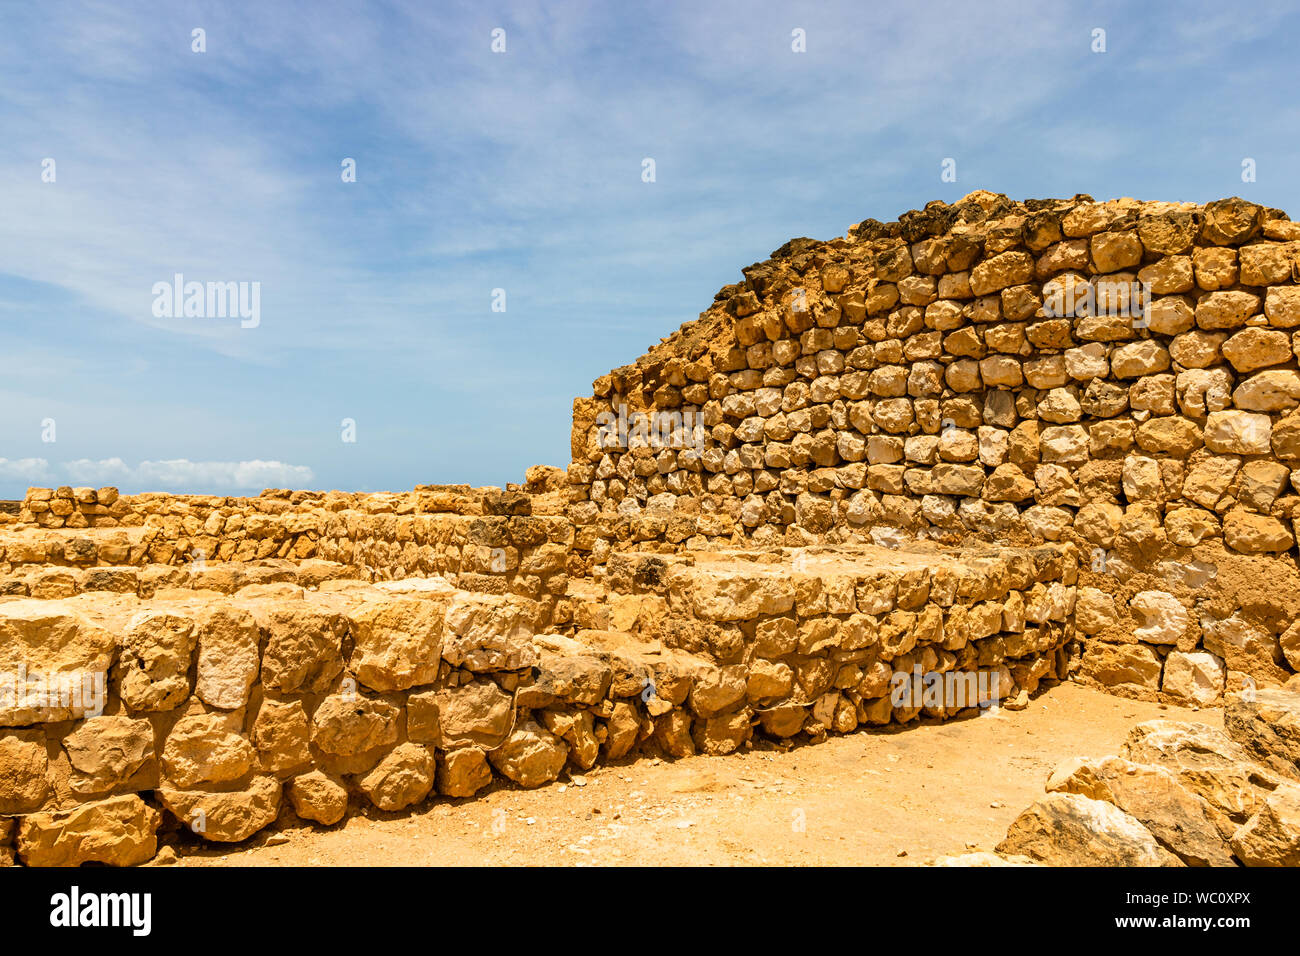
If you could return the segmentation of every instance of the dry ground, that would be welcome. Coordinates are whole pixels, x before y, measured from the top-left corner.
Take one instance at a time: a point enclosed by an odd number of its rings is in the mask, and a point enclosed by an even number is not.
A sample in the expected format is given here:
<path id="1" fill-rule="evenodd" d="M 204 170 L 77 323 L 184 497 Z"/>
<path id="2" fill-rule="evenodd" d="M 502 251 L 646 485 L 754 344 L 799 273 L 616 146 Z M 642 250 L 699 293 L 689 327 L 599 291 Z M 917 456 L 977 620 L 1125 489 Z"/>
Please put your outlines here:
<path id="1" fill-rule="evenodd" d="M 1064 757 L 1114 754 L 1133 724 L 1160 716 L 1222 725 L 1221 710 L 1195 711 L 1125 700 L 1067 683 L 1038 696 L 1025 711 L 891 731 L 860 732 L 785 751 L 761 748 L 725 757 L 696 757 L 671 762 L 648 758 L 604 767 L 531 791 L 499 787 L 467 801 L 427 803 L 413 813 L 352 816 L 330 829 L 297 828 L 257 837 L 241 848 L 214 848 L 185 843 L 178 847 L 183 865 L 321 866 L 362 865 L 908 865 L 973 849 L 992 849 L 1021 810 L 1042 794 L 1049 771 Z"/>

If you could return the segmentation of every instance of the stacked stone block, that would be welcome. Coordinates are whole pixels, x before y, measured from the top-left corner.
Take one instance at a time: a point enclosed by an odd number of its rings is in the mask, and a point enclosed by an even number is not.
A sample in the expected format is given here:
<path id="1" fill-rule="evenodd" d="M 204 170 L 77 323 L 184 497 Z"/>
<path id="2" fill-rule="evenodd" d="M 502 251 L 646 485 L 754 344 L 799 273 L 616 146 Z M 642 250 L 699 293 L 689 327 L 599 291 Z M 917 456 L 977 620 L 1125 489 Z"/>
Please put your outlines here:
<path id="1" fill-rule="evenodd" d="M 895 543 L 911 538 L 1073 543 L 1087 556 L 1081 578 L 1099 615 L 1085 635 L 1097 658 L 1079 676 L 1138 695 L 1165 693 L 1200 701 L 1255 683 L 1280 684 L 1300 665 L 1289 598 L 1296 586 L 1297 467 L 1300 463 L 1300 227 L 1280 212 L 1235 198 L 1204 205 L 1075 199 L 1017 202 L 979 191 L 952 205 L 936 201 L 889 224 L 867 220 L 832 242 L 794 239 L 719 292 L 710 308 L 636 361 L 596 380 L 593 397 L 575 401 L 569 480 L 576 553 L 595 568 L 620 551 Z M 612 428 L 641 415 L 649 428 Z M 1267 581 L 1262 596 L 1244 591 Z"/>

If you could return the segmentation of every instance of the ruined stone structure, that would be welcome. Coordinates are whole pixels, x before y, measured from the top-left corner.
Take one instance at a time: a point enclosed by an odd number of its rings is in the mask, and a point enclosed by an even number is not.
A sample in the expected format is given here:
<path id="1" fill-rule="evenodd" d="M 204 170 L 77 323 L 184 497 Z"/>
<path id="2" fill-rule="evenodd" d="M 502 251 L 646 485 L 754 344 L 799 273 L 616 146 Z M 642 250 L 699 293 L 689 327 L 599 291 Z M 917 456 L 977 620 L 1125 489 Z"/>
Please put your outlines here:
<path id="1" fill-rule="evenodd" d="M 1014 708 L 1051 683 L 1070 678 L 1125 695 L 1207 706 L 1287 682 L 1300 667 L 1295 526 L 1300 455 L 1300 224 L 1237 198 L 1210 204 L 1012 200 L 976 192 L 953 206 L 935 202 L 888 225 L 868 220 L 834 241 L 793 240 L 718 294 L 709 310 L 575 402 L 570 468 L 537 468 L 506 490 L 430 485 L 397 495 L 269 491 L 255 498 L 118 494 L 115 489 L 31 489 L 19 507 L 0 510 L 0 856 L 34 865 L 144 862 L 156 853 L 158 827 L 185 827 L 207 841 L 238 842 L 290 815 L 331 826 L 363 801 L 386 811 L 477 792 L 497 779 L 528 787 L 636 754 L 727 754 L 761 737 L 784 740 L 973 714 L 998 702 Z M 1222 832 L 1211 862 L 1230 858 Z"/>

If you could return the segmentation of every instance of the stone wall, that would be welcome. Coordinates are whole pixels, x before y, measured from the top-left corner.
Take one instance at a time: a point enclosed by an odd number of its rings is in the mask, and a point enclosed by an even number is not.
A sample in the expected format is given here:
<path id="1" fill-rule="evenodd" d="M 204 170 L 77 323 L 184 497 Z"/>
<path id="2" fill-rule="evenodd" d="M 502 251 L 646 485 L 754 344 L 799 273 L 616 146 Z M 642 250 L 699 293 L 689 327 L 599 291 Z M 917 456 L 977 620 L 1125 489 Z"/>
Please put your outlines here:
<path id="1" fill-rule="evenodd" d="M 302 820 L 330 826 L 363 804 L 394 812 L 438 796 L 461 799 L 501 780 L 529 788 L 640 752 L 671 756 L 731 753 L 759 734 L 776 739 L 850 732 L 858 727 L 969 715 L 1065 676 L 1076 567 L 1071 548 L 1051 546 L 1034 550 L 799 552 L 780 556 L 731 553 L 671 557 L 623 552 L 611 562 L 607 593 L 574 592 L 581 628 L 569 636 L 545 630 L 546 605 L 522 596 L 469 593 L 435 577 L 373 583 L 332 576 L 305 587 L 283 581 L 247 584 L 229 595 L 204 588 L 159 588 L 152 594 L 86 592 L 62 599 L 0 598 L 0 856 L 33 865 L 134 864 L 153 858 L 161 831 L 222 843 L 239 842 L 274 824 Z"/>
<path id="2" fill-rule="evenodd" d="M 297 579 L 302 563 L 310 563 L 302 583 L 313 584 L 316 576 L 337 576 L 333 567 L 342 566 L 351 576 L 374 582 L 437 574 L 476 592 L 520 594 L 554 606 L 565 593 L 572 526 L 563 514 L 557 469 L 530 469 L 531 482 L 519 487 L 424 486 L 403 494 L 362 494 L 270 490 L 255 498 L 154 494 L 119 496 L 116 489 L 29 489 L 17 523 L 0 530 L 0 594 L 56 598 L 96 590 L 127 591 L 148 597 L 158 587 L 192 586 L 230 592 L 247 583 Z"/>
<path id="3" fill-rule="evenodd" d="M 952 206 L 938 201 L 886 225 L 870 219 L 830 242 L 794 239 L 718 293 L 711 307 L 636 361 L 596 380 L 592 397 L 575 401 L 570 476 L 576 553 L 597 568 L 619 549 L 878 543 L 915 539 L 1071 542 L 1083 556 L 1080 630 L 1087 640 L 1078 678 L 1146 697 L 1162 692 L 1206 704 L 1248 683 L 1280 684 L 1300 667 L 1300 631 L 1294 625 L 1299 427 L 1300 227 L 1280 212 L 1237 199 L 1197 205 L 1088 198 L 1019 202 L 975 192 Z"/>

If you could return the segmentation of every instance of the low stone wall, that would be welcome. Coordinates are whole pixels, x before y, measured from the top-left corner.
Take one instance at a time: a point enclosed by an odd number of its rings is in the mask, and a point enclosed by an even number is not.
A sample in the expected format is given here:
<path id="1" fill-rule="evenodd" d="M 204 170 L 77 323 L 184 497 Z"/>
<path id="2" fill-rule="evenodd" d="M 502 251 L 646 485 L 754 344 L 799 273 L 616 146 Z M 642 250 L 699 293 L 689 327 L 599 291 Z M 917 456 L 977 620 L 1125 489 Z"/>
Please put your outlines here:
<path id="1" fill-rule="evenodd" d="M 8 817 L 0 843 L 27 865 L 143 862 L 156 851 L 158 827 L 185 827 L 204 840 L 238 843 L 289 813 L 330 826 L 361 800 L 392 812 L 439 796 L 467 798 L 498 779 L 529 787 L 636 753 L 724 755 L 748 744 L 752 735 L 817 738 L 870 725 L 948 718 L 1019 697 L 1067 673 L 1075 563 L 1071 550 L 820 554 L 661 556 L 625 554 L 612 566 L 605 599 L 593 591 L 570 598 L 581 622 L 605 626 L 546 633 L 547 605 L 522 596 L 467 593 L 438 578 L 375 583 L 330 577 L 309 588 L 283 582 L 249 584 L 232 593 L 160 587 L 147 599 L 128 593 L 88 592 L 64 599 L 0 599 L 0 668 L 10 693 L 0 696 L 0 818 Z"/>
<path id="2" fill-rule="evenodd" d="M 406 494 L 351 495 L 342 493 L 268 492 L 256 498 L 154 495 L 116 497 L 116 489 L 31 489 L 23 507 L 28 519 L 54 513 L 29 511 L 45 503 L 73 505 L 85 498 L 112 499 L 122 518 L 95 516 L 92 527 L 27 520 L 0 532 L 0 591 L 13 594 L 32 593 L 56 596 L 83 588 L 124 589 L 134 574 L 138 591 L 178 576 L 145 567 L 186 568 L 206 586 L 224 590 L 220 582 L 245 567 L 277 561 L 295 566 L 315 560 L 350 567 L 355 577 L 377 581 L 436 575 L 461 583 L 466 589 L 491 593 L 517 593 L 554 606 L 565 591 L 574 528 L 561 511 L 559 496 L 546 485 L 555 469 L 537 469 L 530 490 L 473 489 L 468 486 L 428 486 Z M 77 573 L 77 569 L 113 569 L 117 576 Z"/>

